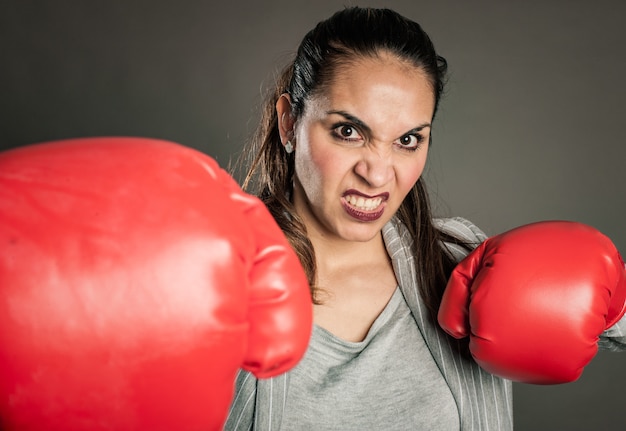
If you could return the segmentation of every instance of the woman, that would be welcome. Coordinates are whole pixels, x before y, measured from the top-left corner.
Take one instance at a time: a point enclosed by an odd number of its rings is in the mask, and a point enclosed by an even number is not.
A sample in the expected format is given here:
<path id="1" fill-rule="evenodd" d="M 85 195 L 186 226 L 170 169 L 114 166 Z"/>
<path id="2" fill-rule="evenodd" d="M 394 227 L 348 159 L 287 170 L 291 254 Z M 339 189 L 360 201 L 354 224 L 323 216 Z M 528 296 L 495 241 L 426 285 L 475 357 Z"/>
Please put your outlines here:
<path id="1" fill-rule="evenodd" d="M 250 190 L 253 184 L 301 258 L 312 287 L 315 325 L 307 354 L 294 370 L 275 379 L 259 380 L 241 371 L 226 429 L 385 429 L 487 429 L 502 430 L 513 429 L 511 382 L 483 371 L 466 353 L 467 348 L 445 334 L 435 321 L 445 285 L 455 264 L 486 236 L 466 219 L 433 220 L 422 176 L 432 138 L 431 129 L 443 88 L 446 64 L 419 25 L 387 9 L 347 8 L 318 24 L 303 40 L 293 62 L 283 72 L 265 107 L 264 116 L 249 152 L 253 158 L 244 187 Z"/>

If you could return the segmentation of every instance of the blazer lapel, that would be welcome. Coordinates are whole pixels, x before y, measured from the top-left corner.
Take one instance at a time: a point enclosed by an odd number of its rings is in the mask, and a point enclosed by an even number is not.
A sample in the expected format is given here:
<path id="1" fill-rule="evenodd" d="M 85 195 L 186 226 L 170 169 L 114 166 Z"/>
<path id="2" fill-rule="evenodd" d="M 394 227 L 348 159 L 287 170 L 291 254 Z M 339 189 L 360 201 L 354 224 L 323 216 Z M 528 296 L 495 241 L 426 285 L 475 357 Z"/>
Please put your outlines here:
<path id="1" fill-rule="evenodd" d="M 485 392 L 484 381 L 492 380 L 493 376 L 489 375 L 477 366 L 474 361 L 460 357 L 454 350 L 451 339 L 440 328 L 430 315 L 419 293 L 416 270 L 417 266 L 412 250 L 412 239 L 407 229 L 397 219 L 393 219 L 383 228 L 383 235 L 388 253 L 391 258 L 394 271 L 401 290 L 419 329 L 456 402 L 459 413 L 462 430 L 474 428 L 477 423 L 479 429 L 489 429 L 489 414 L 481 412 L 481 407 L 485 410 L 487 405 L 497 405 L 495 390 L 487 397 L 484 396 Z M 500 424 L 500 428 L 493 429 L 510 429 L 504 424 Z"/>

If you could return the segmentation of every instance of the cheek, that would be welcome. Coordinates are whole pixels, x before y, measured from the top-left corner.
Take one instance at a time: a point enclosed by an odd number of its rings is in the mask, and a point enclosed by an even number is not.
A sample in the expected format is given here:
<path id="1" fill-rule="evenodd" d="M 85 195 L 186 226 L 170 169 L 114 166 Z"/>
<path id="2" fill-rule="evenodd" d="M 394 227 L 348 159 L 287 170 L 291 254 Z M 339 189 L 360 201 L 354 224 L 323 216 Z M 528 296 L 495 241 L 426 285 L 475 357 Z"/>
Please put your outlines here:
<path id="1" fill-rule="evenodd" d="M 328 180 L 330 168 L 329 164 L 329 160 L 326 155 L 307 145 L 301 145 L 296 149 L 295 160 L 295 173 L 303 189 L 303 191 L 309 201 L 314 202 L 323 199 L 323 192 L 325 184 Z"/>
<path id="2" fill-rule="evenodd" d="M 333 193 L 341 181 L 342 174 L 341 173 L 343 160 L 335 154 L 314 151 L 310 154 L 302 154 L 296 157 L 296 174 L 306 193 L 310 200 L 316 200 L 323 199 L 324 192 Z"/>
<path id="3" fill-rule="evenodd" d="M 344 165 L 348 162 L 344 156 L 340 154 L 335 147 L 314 134 L 306 135 L 307 141 L 300 141 L 302 144 L 297 147 L 295 157 L 295 164 L 296 174 L 311 199 L 314 190 L 320 191 L 339 178 Z"/>
<path id="4" fill-rule="evenodd" d="M 408 192 L 415 184 L 421 176 L 424 170 L 426 163 L 426 153 L 423 156 L 415 159 L 403 166 L 396 173 L 399 184 L 404 193 L 408 193 Z"/>

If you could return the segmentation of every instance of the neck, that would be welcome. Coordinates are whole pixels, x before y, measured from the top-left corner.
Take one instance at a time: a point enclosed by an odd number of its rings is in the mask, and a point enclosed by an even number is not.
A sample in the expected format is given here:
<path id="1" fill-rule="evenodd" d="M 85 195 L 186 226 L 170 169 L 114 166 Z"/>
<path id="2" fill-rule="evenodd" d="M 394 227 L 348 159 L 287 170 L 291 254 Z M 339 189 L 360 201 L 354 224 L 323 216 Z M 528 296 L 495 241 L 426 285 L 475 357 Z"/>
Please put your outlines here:
<path id="1" fill-rule="evenodd" d="M 354 269 L 355 267 L 368 266 L 388 260 L 386 249 L 381 232 L 369 241 L 348 241 L 334 238 L 329 239 L 314 235 L 309 236 L 315 251 L 318 275 L 323 278 L 325 273 Z"/>

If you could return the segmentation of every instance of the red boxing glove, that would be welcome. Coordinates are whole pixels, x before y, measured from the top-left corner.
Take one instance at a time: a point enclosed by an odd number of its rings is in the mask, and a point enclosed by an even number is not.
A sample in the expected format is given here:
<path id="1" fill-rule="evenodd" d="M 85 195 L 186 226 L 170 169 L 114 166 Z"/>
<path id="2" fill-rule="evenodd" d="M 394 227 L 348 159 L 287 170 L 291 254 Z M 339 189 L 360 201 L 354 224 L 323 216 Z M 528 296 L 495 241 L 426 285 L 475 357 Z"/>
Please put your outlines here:
<path id="1" fill-rule="evenodd" d="M 454 270 L 444 293 L 438 316 L 439 323 L 446 332 L 457 338 L 470 337 L 470 350 L 477 363 L 487 371 L 505 378 L 525 383 L 548 384 L 564 383 L 576 380 L 596 353 L 599 335 L 621 318 L 626 310 L 626 277 L 624 264 L 617 250 L 608 238 L 593 228 L 579 223 L 554 221 L 529 224 L 488 239 L 467 256 Z"/>
<path id="2" fill-rule="evenodd" d="M 5 430 L 220 430 L 231 402 L 236 372 L 242 366 L 262 378 L 278 374 L 294 366 L 306 351 L 312 324 L 312 306 L 306 277 L 296 256 L 262 202 L 242 192 L 234 181 L 211 158 L 195 150 L 167 142 L 136 138 L 97 138 L 62 141 L 25 147 L 0 153 L 0 429 Z"/>

